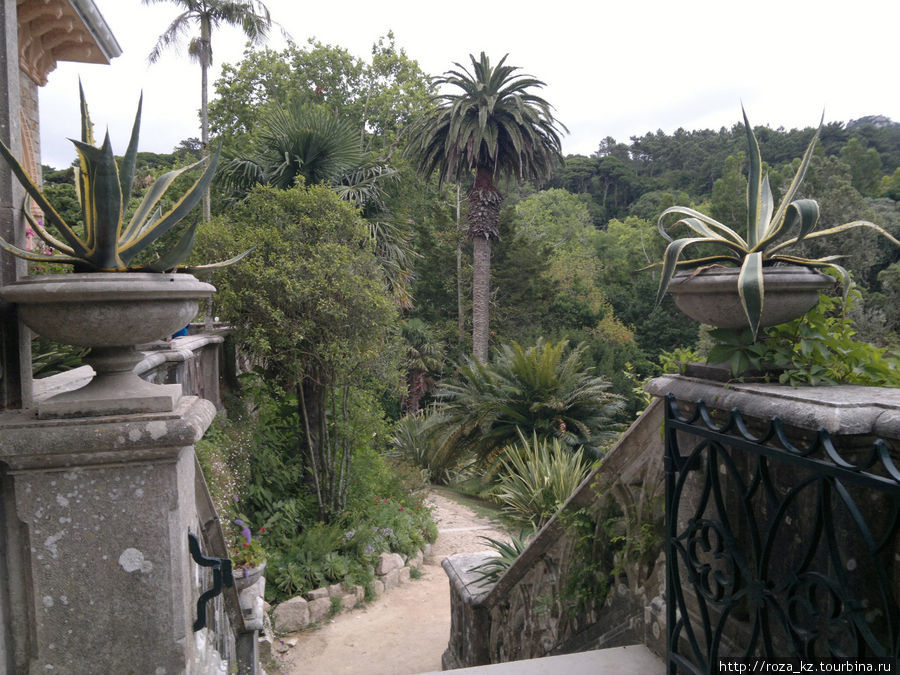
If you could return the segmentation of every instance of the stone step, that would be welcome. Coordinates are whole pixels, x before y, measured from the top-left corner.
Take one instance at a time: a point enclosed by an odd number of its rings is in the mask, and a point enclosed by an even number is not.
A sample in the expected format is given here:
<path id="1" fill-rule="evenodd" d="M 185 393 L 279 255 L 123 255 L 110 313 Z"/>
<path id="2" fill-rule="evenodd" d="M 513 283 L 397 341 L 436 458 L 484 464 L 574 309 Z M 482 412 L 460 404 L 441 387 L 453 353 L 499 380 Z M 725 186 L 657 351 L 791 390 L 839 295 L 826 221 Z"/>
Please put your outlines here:
<path id="1" fill-rule="evenodd" d="M 526 660 L 457 669 L 450 672 L 456 675 L 599 675 L 604 673 L 611 675 L 663 675 L 666 671 L 665 662 L 653 653 L 643 644 L 612 648 Z M 441 675 L 441 671 L 433 671 L 419 675 Z"/>

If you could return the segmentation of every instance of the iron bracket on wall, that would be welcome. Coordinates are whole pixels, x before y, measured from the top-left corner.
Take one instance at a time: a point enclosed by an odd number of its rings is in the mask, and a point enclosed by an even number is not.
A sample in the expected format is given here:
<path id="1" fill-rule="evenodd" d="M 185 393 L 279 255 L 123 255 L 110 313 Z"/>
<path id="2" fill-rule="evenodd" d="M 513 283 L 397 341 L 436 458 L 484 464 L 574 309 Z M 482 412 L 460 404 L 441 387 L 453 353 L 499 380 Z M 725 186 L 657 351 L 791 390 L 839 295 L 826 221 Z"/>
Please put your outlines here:
<path id="1" fill-rule="evenodd" d="M 229 558 L 218 558 L 204 556 L 201 551 L 199 540 L 194 534 L 189 532 L 188 536 L 189 550 L 192 558 L 199 566 L 212 568 L 213 578 L 213 587 L 201 594 L 197 601 L 197 618 L 192 626 L 195 633 L 207 625 L 206 603 L 222 592 L 223 587 L 233 587 L 232 562 Z"/>

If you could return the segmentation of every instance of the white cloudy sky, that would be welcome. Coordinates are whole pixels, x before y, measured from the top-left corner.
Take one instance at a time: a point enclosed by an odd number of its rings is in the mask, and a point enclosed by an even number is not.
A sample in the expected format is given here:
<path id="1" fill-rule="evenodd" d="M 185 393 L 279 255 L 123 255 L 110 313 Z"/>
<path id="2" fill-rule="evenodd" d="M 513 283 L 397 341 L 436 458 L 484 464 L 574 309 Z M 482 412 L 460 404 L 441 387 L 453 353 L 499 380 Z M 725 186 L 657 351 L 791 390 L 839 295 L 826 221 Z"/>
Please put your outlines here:
<path id="1" fill-rule="evenodd" d="M 900 3 L 895 0 L 857 0 L 851 3 L 828 0 L 760 0 L 738 3 L 731 0 L 597 0 L 513 1 L 456 0 L 448 3 L 402 0 L 319 2 L 307 0 L 266 0 L 273 16 L 298 44 L 313 36 L 366 58 L 375 39 L 393 29 L 398 44 L 430 74 L 438 74 L 484 49 L 495 61 L 508 52 L 508 62 L 548 83 L 543 92 L 571 133 L 564 140 L 564 152 L 590 154 L 606 135 L 622 141 L 649 131 L 722 127 L 738 122 L 742 100 L 753 123 L 790 128 L 814 125 L 824 108 L 826 122 L 880 113 L 900 122 L 900 88 L 898 84 Z M 199 135 L 199 67 L 174 50 L 152 67 L 145 60 L 157 37 L 177 14 L 175 5 L 144 6 L 137 0 L 94 0 L 124 51 L 110 66 L 63 63 L 52 73 L 41 97 L 43 163 L 59 167 L 69 165 L 75 154 L 66 138 L 78 135 L 77 77 L 81 75 L 95 125 L 109 125 L 114 149 L 124 150 L 140 90 L 145 98 L 140 149 L 168 153 L 181 139 Z M 214 83 L 220 63 L 240 61 L 244 43 L 239 31 L 224 28 L 212 36 L 216 63 L 210 81 Z M 284 40 L 275 30 L 269 46 L 283 46 Z"/>

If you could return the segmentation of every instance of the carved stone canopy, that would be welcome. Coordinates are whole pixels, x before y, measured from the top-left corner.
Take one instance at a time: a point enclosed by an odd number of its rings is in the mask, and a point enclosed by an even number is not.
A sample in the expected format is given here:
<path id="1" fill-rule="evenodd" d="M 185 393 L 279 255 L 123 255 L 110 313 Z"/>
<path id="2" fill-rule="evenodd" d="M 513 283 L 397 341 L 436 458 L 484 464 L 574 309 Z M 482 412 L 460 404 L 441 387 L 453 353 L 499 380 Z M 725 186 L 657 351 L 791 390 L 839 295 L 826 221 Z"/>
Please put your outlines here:
<path id="1" fill-rule="evenodd" d="M 17 0 L 18 39 L 20 69 L 37 84 L 43 86 L 47 81 L 47 75 L 56 68 L 57 62 L 62 61 L 108 64 L 111 59 L 121 54 L 121 48 L 92 0 Z"/>

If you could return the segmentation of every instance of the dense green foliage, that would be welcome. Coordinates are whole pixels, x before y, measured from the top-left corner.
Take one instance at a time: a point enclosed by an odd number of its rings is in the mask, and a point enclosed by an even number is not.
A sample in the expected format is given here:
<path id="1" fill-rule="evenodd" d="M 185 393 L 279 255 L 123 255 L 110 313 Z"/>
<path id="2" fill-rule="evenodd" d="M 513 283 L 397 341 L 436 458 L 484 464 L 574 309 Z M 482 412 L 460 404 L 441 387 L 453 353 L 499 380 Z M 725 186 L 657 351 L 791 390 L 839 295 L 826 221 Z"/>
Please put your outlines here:
<path id="1" fill-rule="evenodd" d="M 237 542 L 236 560 L 247 559 L 247 549 L 255 546 L 267 555 L 267 597 L 273 602 L 332 583 L 368 586 L 373 578 L 372 568 L 380 553 L 390 551 L 411 555 L 436 538 L 437 531 L 422 500 L 424 483 L 420 474 L 402 464 L 389 462 L 379 450 L 385 440 L 383 436 L 357 453 L 351 469 L 347 507 L 329 523 L 320 521 L 315 491 L 304 478 L 309 463 L 297 451 L 297 400 L 254 377 L 245 383 L 247 413 L 227 423 L 215 425 L 197 445 L 197 452 L 229 541 Z M 245 525 L 253 531 L 249 548 L 241 544 L 246 540 Z"/>
<path id="2" fill-rule="evenodd" d="M 251 241 L 257 248 L 244 264 L 222 272 L 216 279 L 222 316 L 234 326 L 237 339 L 273 379 L 298 397 L 296 427 L 323 518 L 335 518 L 346 505 L 352 454 L 365 445 L 382 414 L 373 403 L 383 390 L 397 382 L 396 351 L 391 348 L 390 332 L 396 321 L 395 307 L 388 295 L 367 228 L 350 204 L 341 201 L 334 191 L 323 185 L 280 190 L 260 186 L 230 212 L 211 223 L 201 247 L 235 251 Z"/>
<path id="3" fill-rule="evenodd" d="M 597 455 L 646 403 L 641 383 L 709 349 L 698 341 L 698 326 L 680 315 L 668 297 L 655 307 L 659 271 L 636 272 L 662 258 L 665 243 L 655 232 L 658 215 L 678 203 L 730 224 L 745 214 L 747 154 L 745 129 L 655 131 L 622 143 L 605 137 L 591 156 L 572 156 L 552 171 L 528 171 L 560 148 L 550 135 L 550 111 L 539 98 L 522 133 L 549 140 L 549 154 L 530 158 L 512 136 L 471 150 L 455 145 L 501 127 L 473 115 L 477 101 L 466 102 L 454 130 L 442 125 L 451 111 L 432 108 L 436 86 L 388 33 L 364 61 L 341 47 L 312 42 L 278 51 L 249 49 L 240 64 L 224 66 L 210 109 L 210 124 L 228 156 L 258 161 L 271 185 L 212 204 L 217 217 L 199 235 L 199 253 L 227 254 L 258 245 L 253 256 L 217 279 L 216 315 L 232 324 L 248 362 L 267 384 L 243 387 L 255 400 L 229 406 L 235 423 L 212 431 L 198 450 L 225 523 L 249 522 L 269 556 L 269 593 L 275 598 L 329 582 L 367 583 L 373 555 L 384 550 L 410 552 L 435 534 L 420 500 L 423 478 L 447 483 L 488 474 L 506 483 L 505 502 L 537 500 L 540 521 L 564 499 L 565 488 L 544 499 L 542 460 L 517 454 L 500 455 L 523 434 L 552 461 L 584 467 L 577 454 Z M 769 359 L 785 368 L 784 383 L 895 383 L 895 364 L 883 347 L 897 346 L 900 327 L 900 254 L 859 229 L 844 233 L 844 264 L 858 285 L 856 305 L 842 308 L 828 299 L 803 320 L 768 331 L 763 356 L 738 336 L 715 356 Z M 900 232 L 900 125 L 874 118 L 824 125 L 796 199 L 816 199 L 823 229 L 858 218 L 876 223 L 896 238 Z M 581 514 L 571 522 L 582 566 L 573 570 L 570 591 L 579 602 L 602 600 L 624 550 L 651 555 L 653 535 L 622 542 L 620 514 Z M 315 109 L 346 127 L 327 129 L 322 143 L 342 140 L 354 158 L 338 171 L 316 173 L 304 146 L 278 143 L 292 136 L 272 127 L 278 112 Z M 775 202 L 785 197 L 815 130 L 754 127 Z M 486 270 L 466 229 L 489 236 L 491 263 L 485 283 L 493 361 L 466 360 L 471 350 L 474 269 Z M 200 142 L 189 138 L 170 155 L 137 154 L 136 197 L 164 172 L 199 159 Z M 60 214 L 79 213 L 71 171 L 45 172 L 47 191 Z M 815 259 L 830 254 L 813 238 L 799 243 L 798 254 Z M 415 169 L 443 173 L 444 183 L 422 179 Z M 473 79 L 479 74 L 450 71 L 444 81 Z M 529 84 L 500 62 L 516 86 Z M 473 200 L 465 192 L 483 168 Z M 430 133 L 403 132 L 419 121 Z M 511 151 L 508 161 L 495 163 L 499 150 Z M 377 187 L 375 200 L 364 197 L 366 187 Z M 508 116 L 499 122 L 515 130 Z"/>

